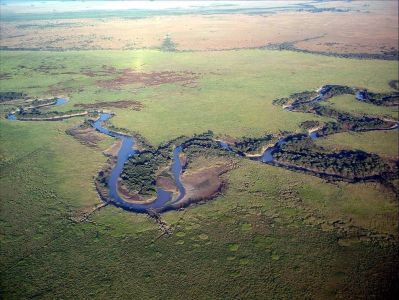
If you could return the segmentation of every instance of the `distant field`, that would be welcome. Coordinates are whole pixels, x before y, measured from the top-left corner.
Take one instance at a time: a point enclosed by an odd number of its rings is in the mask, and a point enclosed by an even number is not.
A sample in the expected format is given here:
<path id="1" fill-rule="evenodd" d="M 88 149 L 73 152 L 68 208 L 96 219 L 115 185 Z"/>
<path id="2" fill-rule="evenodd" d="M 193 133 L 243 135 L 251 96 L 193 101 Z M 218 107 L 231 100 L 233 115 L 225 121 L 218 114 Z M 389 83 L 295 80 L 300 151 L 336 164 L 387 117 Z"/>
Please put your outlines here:
<path id="1" fill-rule="evenodd" d="M 397 1 L 384 1 L 380 8 L 359 6 L 349 11 L 339 12 L 324 11 L 320 12 L 298 11 L 292 12 L 282 9 L 272 13 L 264 12 L 264 14 L 239 12 L 232 14 L 190 14 L 170 13 L 152 16 L 154 12 L 148 11 L 136 17 L 125 16 L 126 13 L 106 12 L 103 17 L 99 10 L 98 16 L 86 16 L 87 12 L 76 14 L 60 14 L 56 19 L 45 17 L 29 20 L 29 14 L 16 20 L 6 19 L 0 23 L 1 32 L 0 37 L 2 47 L 21 49 L 56 49 L 60 50 L 89 49 L 127 49 L 160 48 L 164 37 L 169 34 L 179 50 L 215 50 L 264 47 L 270 44 L 292 43 L 297 49 L 335 53 L 378 53 L 398 51 Z"/>
<path id="2" fill-rule="evenodd" d="M 287 96 L 291 93 L 316 89 L 325 84 L 338 84 L 368 88 L 372 91 L 391 91 L 387 82 L 397 78 L 398 63 L 385 61 L 344 59 L 291 52 L 279 52 L 267 50 L 251 50 L 208 52 L 167 53 L 150 50 L 134 51 L 36 52 L 2 52 L 0 56 L 3 62 L 0 71 L 3 77 L 2 91 L 21 91 L 33 96 L 69 95 L 71 101 L 58 109 L 65 110 L 73 108 L 75 104 L 109 101 L 134 100 L 143 103 L 143 108 L 139 111 L 115 108 L 116 115 L 111 121 L 116 126 L 138 132 L 155 144 L 184 134 L 189 135 L 211 130 L 219 134 L 227 134 L 235 137 L 248 136 L 258 136 L 268 132 L 276 133 L 280 130 L 298 131 L 300 122 L 318 117 L 306 114 L 287 112 L 280 107 L 272 105 L 273 99 Z"/>

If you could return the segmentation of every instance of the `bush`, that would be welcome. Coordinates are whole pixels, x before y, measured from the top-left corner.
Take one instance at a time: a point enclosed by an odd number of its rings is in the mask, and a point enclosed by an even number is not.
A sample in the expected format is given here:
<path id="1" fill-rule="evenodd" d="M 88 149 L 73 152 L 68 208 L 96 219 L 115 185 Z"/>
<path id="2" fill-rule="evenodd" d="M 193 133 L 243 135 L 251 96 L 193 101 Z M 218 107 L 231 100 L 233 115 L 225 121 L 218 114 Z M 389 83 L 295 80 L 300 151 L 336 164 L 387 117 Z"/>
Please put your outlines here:
<path id="1" fill-rule="evenodd" d="M 176 45 L 172 40 L 169 35 L 166 35 L 166 36 L 163 41 L 161 46 L 161 50 L 164 51 L 176 51 Z"/>

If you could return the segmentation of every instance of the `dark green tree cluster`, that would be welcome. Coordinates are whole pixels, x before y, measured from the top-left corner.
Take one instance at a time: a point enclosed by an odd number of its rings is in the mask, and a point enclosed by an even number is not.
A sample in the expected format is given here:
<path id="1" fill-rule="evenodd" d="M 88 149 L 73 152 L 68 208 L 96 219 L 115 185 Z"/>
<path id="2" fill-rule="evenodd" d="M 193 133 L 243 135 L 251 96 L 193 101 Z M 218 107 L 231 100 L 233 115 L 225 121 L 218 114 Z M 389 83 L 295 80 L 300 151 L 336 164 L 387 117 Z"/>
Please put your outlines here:
<path id="1" fill-rule="evenodd" d="M 222 156 L 226 155 L 226 151 L 223 150 L 217 142 L 211 139 L 193 139 L 184 143 L 184 149 L 186 154 L 190 157 L 194 157 L 203 154 L 204 154 L 205 151 L 207 155 L 211 155 Z"/>
<path id="2" fill-rule="evenodd" d="M 347 94 L 349 94 L 354 95 L 356 92 L 354 88 L 346 86 L 340 85 L 327 85 L 322 88 L 323 89 L 324 89 L 327 91 L 323 93 L 323 99 L 326 100 L 336 96 Z"/>
<path id="3" fill-rule="evenodd" d="M 27 95 L 21 92 L 14 92 L 10 91 L 12 92 L 0 92 L 0 102 L 5 102 L 7 101 L 20 99 L 25 97 Z"/>
<path id="4" fill-rule="evenodd" d="M 324 136 L 340 132 L 344 131 L 344 128 L 339 124 L 335 122 L 328 122 L 324 124 L 322 128 L 317 131 L 318 136 Z"/>
<path id="5" fill-rule="evenodd" d="M 143 195 L 147 195 L 152 193 L 156 191 L 156 172 L 161 165 L 165 165 L 170 158 L 166 158 L 161 154 L 148 151 L 144 151 L 139 154 L 132 157 L 126 161 L 121 177 L 125 186 L 131 191 L 133 191 Z"/>
<path id="6" fill-rule="evenodd" d="M 322 147 L 315 145 L 312 140 L 306 137 L 299 137 L 289 140 L 272 154 L 276 161 L 297 166 L 322 173 L 342 176 L 351 179 L 356 179 L 377 176 L 382 176 L 391 170 L 389 166 L 377 155 L 358 150 L 345 150 L 332 153 Z"/>
<path id="7" fill-rule="evenodd" d="M 380 106 L 394 106 L 399 104 L 399 92 L 385 93 L 374 93 L 366 91 L 365 92 L 365 96 L 363 100 L 362 101 L 375 105 Z"/>
<path id="8" fill-rule="evenodd" d="M 316 120 L 309 120 L 302 122 L 300 125 L 301 128 L 306 130 L 314 128 L 320 126 L 320 122 Z"/>
<path id="9" fill-rule="evenodd" d="M 273 106 L 274 105 L 282 106 L 288 104 L 288 103 L 290 100 L 291 99 L 286 97 L 284 98 L 280 98 L 273 100 L 272 104 L 273 102 Z"/>
<path id="10" fill-rule="evenodd" d="M 213 140 L 213 131 L 209 131 L 202 134 L 197 134 L 192 137 L 186 137 L 182 136 L 167 142 L 161 143 L 157 149 L 146 143 L 146 146 L 149 150 L 143 151 L 127 160 L 121 175 L 124 185 L 131 191 L 138 192 L 139 194 L 146 195 L 153 193 L 156 189 L 156 173 L 161 166 L 164 166 L 170 163 L 172 159 L 172 155 L 175 145 L 181 145 L 188 154 L 196 155 L 200 152 L 204 152 L 222 155 L 227 153 L 221 150 L 219 144 Z"/>
<path id="11" fill-rule="evenodd" d="M 276 99 L 273 102 L 274 105 L 285 105 L 289 103 L 293 106 L 297 106 L 301 104 L 309 102 L 313 99 L 318 95 L 318 93 L 314 91 L 303 91 L 305 92 L 295 93 L 293 94 L 288 97 Z"/>
<path id="12" fill-rule="evenodd" d="M 273 135 L 272 134 L 268 134 L 264 136 L 259 138 L 243 137 L 243 138 L 236 142 L 232 148 L 236 149 L 242 152 L 252 152 L 260 150 L 263 145 L 268 142 L 272 141 L 273 137 Z"/>
<path id="13" fill-rule="evenodd" d="M 33 108 L 29 110 L 21 110 L 17 116 L 18 119 L 31 118 L 47 118 L 56 117 L 74 114 L 85 112 L 84 110 L 71 110 L 63 112 L 57 111 L 46 111 L 44 112 L 36 108 Z"/>
<path id="14" fill-rule="evenodd" d="M 361 131 L 375 129 L 381 129 L 388 128 L 392 125 L 391 123 L 378 118 L 367 116 L 357 117 L 351 114 L 339 111 L 323 106 L 319 106 L 314 107 L 314 111 L 317 115 L 329 117 L 337 119 L 340 123 L 340 129 L 355 131 Z"/>
<path id="15" fill-rule="evenodd" d="M 57 98 L 54 98 L 50 99 L 36 99 L 32 101 L 29 105 L 30 106 L 41 106 L 46 105 L 55 104 L 57 100 Z"/>
<path id="16" fill-rule="evenodd" d="M 288 97 L 276 99 L 273 102 L 274 105 L 285 105 L 290 103 L 292 108 L 304 110 L 303 106 L 307 104 L 311 104 L 313 99 L 320 100 L 327 100 L 333 97 L 346 94 L 354 95 L 358 92 L 361 92 L 362 96 L 361 101 L 380 106 L 383 105 L 388 106 L 399 105 L 399 92 L 383 93 L 376 93 L 370 92 L 366 90 L 361 91 L 351 87 L 340 85 L 326 85 L 321 88 L 320 93 L 313 91 L 306 91 L 298 93 L 293 94 Z M 397 81 L 393 80 L 389 83 L 390 87 L 397 89 Z M 317 104 L 317 101 L 316 101 L 312 104 Z M 319 98 L 315 98 L 318 96 L 319 94 Z"/>

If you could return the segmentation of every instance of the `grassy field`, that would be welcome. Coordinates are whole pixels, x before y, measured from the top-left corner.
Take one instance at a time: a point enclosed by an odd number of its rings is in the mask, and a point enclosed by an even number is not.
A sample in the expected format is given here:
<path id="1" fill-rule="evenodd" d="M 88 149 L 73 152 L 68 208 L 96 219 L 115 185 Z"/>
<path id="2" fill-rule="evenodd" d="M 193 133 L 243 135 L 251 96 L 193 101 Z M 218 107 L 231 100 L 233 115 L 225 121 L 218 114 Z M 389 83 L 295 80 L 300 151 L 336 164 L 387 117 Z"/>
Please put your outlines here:
<path id="1" fill-rule="evenodd" d="M 93 150 L 81 145 L 63 133 L 65 128 L 80 121 L 76 120 L 59 123 L 43 123 L 1 122 L 6 129 L 1 136 L 3 156 L 13 158 L 2 166 L 1 188 L 2 204 L 2 290 L 5 298 L 108 298 L 128 298 L 133 294 L 141 298 L 212 298 L 221 299 L 239 297 L 256 299 L 290 297 L 298 298 L 311 297 L 315 298 L 359 296 L 379 292 L 385 281 L 384 274 L 394 268 L 395 247 L 383 244 L 376 248 L 373 243 L 351 239 L 349 245 L 340 243 L 345 235 L 336 230 L 332 224 L 337 220 L 345 221 L 347 231 L 352 224 L 370 232 L 393 233 L 397 230 L 394 217 L 397 212 L 393 196 L 388 193 L 381 194 L 381 187 L 370 185 L 333 185 L 313 177 L 243 160 L 237 169 L 227 175 L 229 188 L 224 195 L 206 204 L 193 207 L 182 212 L 169 212 L 164 215 L 165 221 L 173 226 L 174 234 L 169 238 L 158 239 L 160 234 L 154 222 L 143 215 L 128 213 L 112 207 L 107 207 L 94 214 L 87 222 L 74 222 L 74 217 L 99 201 L 92 184 L 92 176 L 105 159 L 101 154 L 101 149 Z M 361 202 L 353 195 L 353 191 L 363 189 Z M 25 150 L 13 151 L 17 145 L 23 145 Z M 369 272 L 376 274 L 372 281 L 368 277 Z M 26 147 L 23 141 L 32 141 Z"/>
<path id="2" fill-rule="evenodd" d="M 291 113 L 271 104 L 273 99 L 286 96 L 292 93 L 317 88 L 324 84 L 341 84 L 351 86 L 365 87 L 373 91 L 389 91 L 388 81 L 397 78 L 398 66 L 396 62 L 341 59 L 300 53 L 253 50 L 243 51 L 164 53 L 157 51 L 145 50 L 141 51 L 96 51 L 72 52 L 1 52 L 1 59 L 5 62 L 1 67 L 1 73 L 8 74 L 12 78 L 2 80 L 2 90 L 24 91 L 30 95 L 41 96 L 63 94 L 70 94 L 70 103 L 58 109 L 63 110 L 71 109 L 75 103 L 92 103 L 98 101 L 137 100 L 143 103 L 145 107 L 140 111 L 116 110 L 117 116 L 111 121 L 117 126 L 139 132 L 155 144 L 183 134 L 189 135 L 206 131 L 210 129 L 217 133 L 228 134 L 235 137 L 245 136 L 258 136 L 267 132 L 277 132 L 281 130 L 297 131 L 300 122 L 317 117 L 298 113 Z M 171 82 L 155 85 L 133 82 L 112 89 L 99 86 L 98 80 L 112 80 L 122 75 L 101 72 L 104 65 L 118 69 L 132 69 L 138 73 L 146 73 L 151 79 L 155 72 L 192 72 L 196 74 L 189 87 L 177 82 Z M 89 76 L 83 74 L 89 70 L 95 75 Z M 56 69 L 48 70 L 48 65 Z"/>
<path id="3" fill-rule="evenodd" d="M 102 153 L 113 141 L 107 138 L 96 148 L 84 146 L 72 137 L 65 134 L 65 130 L 81 123 L 84 119 L 78 118 L 57 122 L 25 122 L 0 120 L 1 272 L 1 288 L 4 299 L 38 298 L 43 299 L 131 298 L 148 299 L 205 299 L 360 298 L 388 293 L 391 277 L 398 268 L 397 245 L 390 243 L 390 237 L 397 238 L 397 202 L 393 193 L 379 184 L 330 183 L 316 177 L 289 171 L 247 160 L 239 160 L 238 168 L 224 175 L 228 190 L 206 204 L 166 213 L 162 217 L 173 228 L 173 236 L 160 238 L 161 232 L 154 221 L 146 216 L 127 212 L 108 206 L 92 214 L 87 221 L 80 221 L 80 217 L 101 202 L 95 190 L 93 178 L 107 159 Z M 114 125 L 138 132 L 155 144 L 183 134 L 189 135 L 209 130 L 237 137 L 245 135 L 255 136 L 281 130 L 299 131 L 299 123 L 316 117 L 307 114 L 287 112 L 271 103 L 273 99 L 330 83 L 364 87 L 374 91 L 389 91 L 388 80 L 397 79 L 398 66 L 396 62 L 341 59 L 297 53 L 253 50 L 242 51 L 167 53 L 147 51 L 0 52 L 2 81 L 0 91 L 22 91 L 35 97 L 69 93 L 70 102 L 56 109 L 69 111 L 75 104 L 105 101 L 136 100 L 144 104 L 143 110 L 112 109 L 117 115 L 111 120 Z M 119 70 L 129 68 L 149 75 L 152 80 L 164 71 L 193 72 L 198 75 L 190 87 L 174 82 L 156 85 L 144 84 L 138 80 L 111 90 L 98 84 L 98 80 L 112 80 L 124 74 L 107 71 L 110 66 Z M 393 155 L 394 135 L 382 132 L 374 136 L 375 144 L 367 144 L 368 137 L 361 134 L 338 141 L 330 140 L 336 136 L 318 140 L 328 146 L 359 147 L 385 155 Z M 2 106 L 1 112 L 11 108 Z"/>
<path id="4" fill-rule="evenodd" d="M 340 111 L 348 112 L 355 115 L 360 116 L 365 114 L 379 117 L 383 117 L 397 120 L 399 115 L 398 107 L 392 106 L 394 107 L 378 106 L 356 100 L 354 95 L 342 95 L 341 96 L 337 96 L 325 102 L 322 102 L 321 104 Z"/>
<path id="5" fill-rule="evenodd" d="M 1 218 L 3 226 L 2 233 L 6 240 L 2 244 L 3 258 L 16 260 L 33 247 L 38 249 L 43 246 L 42 242 L 47 242 L 50 232 L 52 237 L 69 223 L 68 218 L 78 211 L 87 209 L 100 202 L 94 188 L 93 177 L 98 169 L 104 164 L 105 158 L 98 149 L 94 150 L 77 143 L 72 137 L 65 135 L 65 129 L 79 122 L 77 119 L 73 121 L 42 123 L 19 122 L 11 122 L 1 121 L 1 189 L 2 207 Z M 18 241 L 20 246 L 9 244 L 8 239 Z"/>
<path id="6" fill-rule="evenodd" d="M 357 149 L 362 150 L 368 152 L 372 152 L 382 156 L 389 157 L 394 159 L 398 159 L 399 153 L 398 147 L 399 141 L 398 133 L 395 129 L 390 131 L 379 131 L 359 133 L 340 133 L 323 138 L 317 140 L 317 144 L 331 148 L 338 149 Z"/>

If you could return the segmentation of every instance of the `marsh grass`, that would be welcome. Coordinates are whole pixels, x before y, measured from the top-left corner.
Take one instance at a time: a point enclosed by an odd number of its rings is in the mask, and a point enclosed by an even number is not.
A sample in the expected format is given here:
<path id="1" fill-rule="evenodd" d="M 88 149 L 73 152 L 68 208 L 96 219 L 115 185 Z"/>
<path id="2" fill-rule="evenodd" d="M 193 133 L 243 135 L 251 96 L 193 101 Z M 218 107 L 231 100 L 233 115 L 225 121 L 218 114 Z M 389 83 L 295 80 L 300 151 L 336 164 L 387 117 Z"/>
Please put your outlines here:
<path id="1" fill-rule="evenodd" d="M 92 214 L 87 222 L 79 222 L 73 217 L 91 209 L 100 202 L 93 184 L 94 176 L 107 160 L 101 152 L 114 142 L 109 138 L 96 148 L 87 147 L 65 134 L 65 130 L 82 122 L 82 117 L 60 122 L 11 122 L 0 119 L 1 263 L 1 288 L 4 298 L 84 299 L 127 298 L 134 296 L 141 299 L 162 298 L 186 299 L 205 298 L 220 299 L 245 298 L 249 299 L 282 298 L 361 298 L 373 294 L 381 294 L 389 281 L 385 276 L 397 267 L 395 259 L 397 248 L 380 240 L 347 242 L 353 238 L 347 228 L 352 227 L 382 234 L 397 234 L 397 208 L 393 194 L 376 184 L 332 184 L 316 177 L 289 171 L 247 160 L 241 160 L 237 169 L 223 175 L 228 187 L 223 194 L 207 203 L 163 214 L 162 218 L 171 226 L 174 234 L 162 238 L 155 222 L 145 215 L 130 213 L 108 206 Z M 397 63 L 391 62 L 341 59 L 297 53 L 253 50 L 247 51 L 167 53 L 148 51 L 29 52 L 1 52 L 1 72 L 12 73 L 12 79 L 2 80 L 1 91 L 21 91 L 33 96 L 46 96 L 49 85 L 67 86 L 74 89 L 67 104 L 62 109 L 69 110 L 77 103 L 92 103 L 98 101 L 137 100 L 145 104 L 141 112 L 118 110 L 112 124 L 140 133 L 154 144 L 184 134 L 201 133 L 209 129 L 236 137 L 257 135 L 280 130 L 298 130 L 300 122 L 310 119 L 310 115 L 286 112 L 272 105 L 272 100 L 296 92 L 316 88 L 327 83 L 363 86 L 375 91 L 387 91 L 387 81 L 397 77 Z M 96 86 L 96 80 L 104 78 L 81 75 L 82 68 L 101 69 L 103 64 L 120 69 L 141 67 L 143 71 L 188 70 L 202 74 L 195 89 L 173 84 L 148 87 L 133 87 L 112 91 Z M 42 64 L 58 66 L 51 74 L 32 70 Z M 339 231 L 333 224 L 337 219 L 345 223 Z"/>

